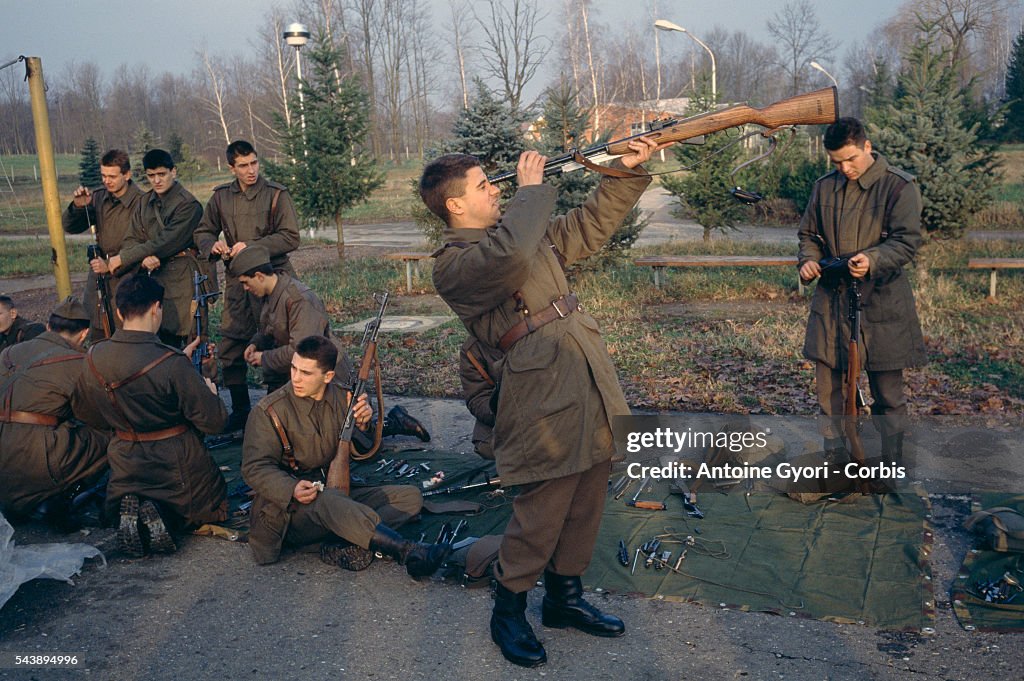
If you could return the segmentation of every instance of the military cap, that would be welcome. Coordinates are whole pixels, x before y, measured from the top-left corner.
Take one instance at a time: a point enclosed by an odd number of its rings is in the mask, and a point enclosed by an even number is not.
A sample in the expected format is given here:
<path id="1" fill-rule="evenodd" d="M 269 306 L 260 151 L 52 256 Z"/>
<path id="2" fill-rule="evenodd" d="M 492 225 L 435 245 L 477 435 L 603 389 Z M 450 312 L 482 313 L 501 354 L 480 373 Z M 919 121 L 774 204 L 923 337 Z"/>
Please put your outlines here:
<path id="1" fill-rule="evenodd" d="M 69 296 L 63 300 L 57 308 L 53 310 L 52 314 L 69 320 L 90 321 L 90 316 L 82 303 L 75 296 Z"/>
<path id="2" fill-rule="evenodd" d="M 270 264 L 270 258 L 269 253 L 265 247 L 257 244 L 248 246 L 238 253 L 230 262 L 230 272 L 235 276 L 240 276 L 253 269 L 262 265 Z"/>

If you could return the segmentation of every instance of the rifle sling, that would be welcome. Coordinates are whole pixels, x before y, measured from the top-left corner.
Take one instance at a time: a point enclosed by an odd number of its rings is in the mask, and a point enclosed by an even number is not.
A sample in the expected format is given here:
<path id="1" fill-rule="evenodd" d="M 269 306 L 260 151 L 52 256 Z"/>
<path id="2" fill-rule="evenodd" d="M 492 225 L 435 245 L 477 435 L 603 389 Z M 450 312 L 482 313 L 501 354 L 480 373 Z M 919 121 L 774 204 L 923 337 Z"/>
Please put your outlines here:
<path id="1" fill-rule="evenodd" d="M 301 471 L 295 459 L 292 446 L 286 432 L 280 419 L 272 405 L 268 405 L 266 411 L 274 427 L 281 442 L 285 461 L 290 468 L 296 472 Z"/>
<path id="2" fill-rule="evenodd" d="M 599 165 L 592 162 L 582 155 L 578 149 L 572 149 L 573 161 L 594 172 L 611 177 L 620 178 L 626 178 L 647 177 L 647 173 L 637 173 L 629 170 Z"/>

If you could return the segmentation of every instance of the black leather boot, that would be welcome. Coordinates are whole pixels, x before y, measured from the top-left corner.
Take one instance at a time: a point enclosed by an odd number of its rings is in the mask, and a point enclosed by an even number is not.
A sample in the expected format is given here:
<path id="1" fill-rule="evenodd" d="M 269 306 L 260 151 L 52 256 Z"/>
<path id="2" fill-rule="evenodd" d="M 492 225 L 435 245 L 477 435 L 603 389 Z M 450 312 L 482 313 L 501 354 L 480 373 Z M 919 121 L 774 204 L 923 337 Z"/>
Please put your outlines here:
<path id="1" fill-rule="evenodd" d="M 547 663 L 546 653 L 542 645 L 537 639 L 525 616 L 527 601 L 527 592 L 513 593 L 498 582 L 495 593 L 495 601 L 490 622 L 492 640 L 499 646 L 504 657 L 514 664 L 525 667 L 534 667 Z"/>
<path id="2" fill-rule="evenodd" d="M 408 541 L 391 528 L 383 524 L 379 524 L 375 529 L 375 533 L 370 542 L 369 550 L 379 552 L 396 560 L 400 565 L 404 565 L 409 575 L 416 580 L 428 577 L 438 570 L 451 552 L 451 544 L 428 544 Z"/>
<path id="3" fill-rule="evenodd" d="M 542 607 L 542 622 L 545 627 L 560 628 L 573 627 L 592 635 L 606 637 L 616 637 L 625 634 L 624 623 L 617 617 L 605 614 L 584 600 L 581 578 L 577 576 L 562 576 L 546 571 L 544 575 L 546 592 Z"/>
<path id="4" fill-rule="evenodd" d="M 389 411 L 385 417 L 382 436 L 403 435 L 415 436 L 424 442 L 430 442 L 430 436 L 426 429 L 418 420 L 411 416 L 405 408 L 398 404 Z"/>
<path id="5" fill-rule="evenodd" d="M 224 433 L 229 433 L 244 429 L 251 409 L 251 403 L 247 385 L 229 385 L 228 388 L 231 398 L 231 412 L 223 430 Z"/>

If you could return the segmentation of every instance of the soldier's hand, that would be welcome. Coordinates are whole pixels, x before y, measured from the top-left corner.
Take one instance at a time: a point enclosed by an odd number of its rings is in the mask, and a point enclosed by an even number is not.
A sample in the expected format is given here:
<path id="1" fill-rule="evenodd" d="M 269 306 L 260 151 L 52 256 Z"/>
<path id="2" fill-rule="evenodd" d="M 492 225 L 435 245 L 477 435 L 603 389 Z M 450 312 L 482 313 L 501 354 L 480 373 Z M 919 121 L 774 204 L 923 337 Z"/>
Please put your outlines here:
<path id="1" fill-rule="evenodd" d="M 865 253 L 859 253 L 849 259 L 848 266 L 852 276 L 859 279 L 863 278 L 868 274 L 870 267 L 870 259 Z"/>
<path id="2" fill-rule="evenodd" d="M 253 344 L 249 344 L 245 349 L 243 353 L 243 357 L 244 361 L 248 363 L 252 363 L 254 356 L 256 352 L 256 346 Z"/>
<path id="3" fill-rule="evenodd" d="M 107 263 L 110 271 L 114 272 L 121 267 L 122 261 L 120 255 L 114 255 L 109 258 Z"/>
<path id="4" fill-rule="evenodd" d="M 226 256 L 230 257 L 231 248 L 224 242 L 220 241 L 216 241 L 211 249 L 211 254 L 218 255 L 222 257 Z"/>
<path id="5" fill-rule="evenodd" d="M 318 488 L 311 481 L 303 480 L 299 480 L 296 485 L 293 491 L 293 498 L 300 503 L 304 504 L 308 504 L 315 500 L 318 493 Z"/>
<path id="6" fill-rule="evenodd" d="M 809 283 L 819 276 L 820 276 L 821 270 L 819 263 L 813 260 L 809 260 L 802 265 L 799 269 L 799 277 L 805 282 Z"/>
<path id="7" fill-rule="evenodd" d="M 249 362 L 252 366 L 257 367 L 262 367 L 262 351 L 254 351 L 251 356 Z"/>
<path id="8" fill-rule="evenodd" d="M 517 166 L 517 179 L 519 187 L 542 184 L 543 179 L 544 164 L 546 163 L 547 158 L 535 151 L 526 151 L 521 154 Z"/>
<path id="9" fill-rule="evenodd" d="M 368 425 L 372 417 L 372 408 L 369 406 L 367 393 L 363 393 L 358 398 L 354 411 L 355 424 L 362 430 Z"/>
<path id="10" fill-rule="evenodd" d="M 201 338 L 198 336 L 185 346 L 182 350 L 185 355 L 191 360 L 192 357 L 200 342 Z"/>
<path id="11" fill-rule="evenodd" d="M 209 378 L 204 376 L 204 380 L 207 386 L 210 390 L 213 395 L 218 396 L 219 394 L 218 390 L 214 382 Z"/>
<path id="12" fill-rule="evenodd" d="M 73 202 L 76 207 L 83 208 L 89 204 L 91 200 L 91 191 L 83 186 L 79 186 L 73 193 Z"/>
<path id="13" fill-rule="evenodd" d="M 230 249 L 229 258 L 233 258 L 237 256 L 240 252 L 246 248 L 247 244 L 244 242 L 236 242 Z"/>
<path id="14" fill-rule="evenodd" d="M 664 143 L 660 145 L 649 137 L 644 136 L 626 143 L 632 153 L 622 156 L 621 161 L 626 168 L 634 168 L 650 159 L 651 155 L 656 151 L 670 146 L 673 142 Z"/>
<path id="15" fill-rule="evenodd" d="M 142 263 L 141 263 L 143 267 L 151 272 L 159 268 L 161 263 L 159 258 L 153 255 L 150 255 L 143 259 Z"/>
<path id="16" fill-rule="evenodd" d="M 92 259 L 89 264 L 93 272 L 99 275 L 109 274 L 110 270 L 106 262 L 100 258 Z"/>

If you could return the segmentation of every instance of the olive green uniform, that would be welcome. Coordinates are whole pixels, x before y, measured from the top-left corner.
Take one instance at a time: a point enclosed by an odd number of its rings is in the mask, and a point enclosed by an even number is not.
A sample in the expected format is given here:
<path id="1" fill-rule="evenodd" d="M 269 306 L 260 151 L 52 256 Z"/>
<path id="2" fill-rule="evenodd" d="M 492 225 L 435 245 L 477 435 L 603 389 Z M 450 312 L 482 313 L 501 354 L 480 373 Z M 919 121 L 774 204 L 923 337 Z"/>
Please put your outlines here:
<path id="1" fill-rule="evenodd" d="M 202 257 L 214 261 L 220 256 L 211 255 L 212 248 L 222 232 L 228 247 L 243 241 L 247 247 L 258 244 L 267 249 L 273 269 L 296 276 L 287 254 L 298 247 L 300 238 L 297 216 L 291 197 L 283 185 L 258 177 L 255 184 L 243 191 L 238 180 L 216 187 L 195 234 L 196 244 Z M 256 330 L 260 316 L 261 300 L 246 292 L 235 274 L 228 268 L 226 275 L 218 352 L 223 368 L 225 386 L 245 385 L 246 369 L 243 352 Z"/>
<path id="2" fill-rule="evenodd" d="M 191 303 L 194 293 L 193 272 L 201 272 L 197 259 L 193 234 L 202 217 L 202 206 L 177 180 L 168 191 L 161 195 L 152 190 L 142 197 L 132 219 L 129 232 L 125 239 L 120 253 L 122 265 L 119 271 L 123 277 L 138 266 L 148 256 L 157 256 L 162 264 L 152 275 L 164 286 L 162 337 L 185 337 L 190 334 L 192 325 Z"/>
<path id="3" fill-rule="evenodd" d="M 316 294 L 301 282 L 280 271 L 277 282 L 272 292 L 265 297 L 262 306 L 258 333 L 250 342 L 262 351 L 261 365 L 268 392 L 272 392 L 289 380 L 292 356 L 299 341 L 309 336 L 324 336 L 330 338 L 338 350 L 338 362 L 336 366 L 337 380 L 344 384 L 350 383 L 353 372 L 346 353 L 340 341 L 333 336 L 325 307 Z"/>
<path id="4" fill-rule="evenodd" d="M 75 385 L 85 367 L 83 351 L 57 333 L 45 332 L 40 336 L 0 352 L 0 443 L 0 509 L 4 512 L 26 513 L 45 499 L 69 489 L 79 481 L 99 473 L 106 465 L 106 453 L 109 435 L 86 427 L 77 421 L 71 403 Z M 17 420 L 16 412 L 53 417 L 55 425 L 12 422 Z"/>
<path id="5" fill-rule="evenodd" d="M 5 332 L 0 332 L 0 351 L 19 343 L 35 338 L 45 331 L 45 325 L 35 322 L 31 322 L 18 316 L 13 322 L 10 328 Z"/>
<path id="6" fill-rule="evenodd" d="M 107 257 L 118 255 L 131 225 L 131 220 L 144 193 L 129 180 L 121 197 L 116 197 L 104 188 L 92 191 L 89 209 L 76 207 L 74 201 L 70 202 L 62 217 L 63 229 L 70 234 L 78 234 L 88 231 L 90 218 L 95 226 L 97 243 Z M 91 317 L 90 338 L 94 340 L 105 338 L 97 307 L 97 275 L 89 268 L 83 298 L 83 302 Z M 121 277 L 108 274 L 104 278 L 104 289 L 113 311 L 115 307 L 113 297 Z M 115 328 L 121 328 L 121 320 L 114 314 Z"/>
<path id="7" fill-rule="evenodd" d="M 863 292 L 860 355 L 862 364 L 867 371 L 874 401 L 872 412 L 879 415 L 906 413 L 906 404 L 903 392 L 902 369 L 922 365 L 927 360 L 912 290 L 903 267 L 911 263 L 922 242 L 920 220 L 923 201 L 913 176 L 889 165 L 884 157 L 874 152 L 875 162 L 854 182 L 835 170 L 817 181 L 799 228 L 799 264 L 828 257 L 865 253 L 870 259 L 870 270 L 860 285 Z M 842 372 L 846 368 L 850 329 L 846 283 L 831 288 L 819 283 L 812 298 L 803 353 L 806 358 L 817 361 L 817 393 L 823 415 L 843 414 Z"/>
<path id="8" fill-rule="evenodd" d="M 297 546 L 339 537 L 367 549 L 379 523 L 396 528 L 420 512 L 422 501 L 420 491 L 411 485 L 353 488 L 348 497 L 336 489 L 324 489 L 310 504 L 301 504 L 291 497 L 299 479 L 324 481 L 326 471 L 335 455 L 348 404 L 347 392 L 335 384 L 328 385 L 321 400 L 296 397 L 290 383 L 261 400 L 249 416 L 244 437 L 242 471 L 244 479 L 256 492 L 251 511 L 249 543 L 257 563 L 264 564 L 277 561 L 283 544 Z M 268 412 L 271 408 L 276 415 L 293 450 L 295 467 L 290 466 L 281 440 Z"/>
<path id="9" fill-rule="evenodd" d="M 107 492 L 107 508 L 115 513 L 122 496 L 133 494 L 156 501 L 190 525 L 227 519 L 226 483 L 204 445 L 202 435 L 220 432 L 227 418 L 226 407 L 194 370 L 188 357 L 181 352 L 161 343 L 156 335 L 140 331 L 122 330 L 91 348 L 75 394 L 74 408 L 88 423 L 117 431 L 108 448 L 111 476 Z M 132 441 L 131 432 L 142 437 L 177 426 L 185 426 L 180 434 L 152 441 Z M 133 376 L 160 360 L 141 376 L 132 380 Z"/>
<path id="10" fill-rule="evenodd" d="M 559 575 L 581 575 L 589 563 L 599 525 L 613 449 L 611 417 L 630 413 L 596 321 L 581 309 L 538 328 L 514 344 L 494 369 L 500 380 L 493 443 L 498 472 L 504 485 L 521 485 L 499 555 L 499 580 L 510 592 L 528 591 L 545 568 Z M 475 338 L 494 349 L 503 335 L 524 318 L 526 311 L 541 312 L 570 291 L 556 251 L 570 264 L 596 252 L 617 229 L 649 183 L 649 175 L 632 178 L 605 178 L 583 206 L 551 220 L 557 190 L 547 185 L 520 187 L 498 224 L 488 229 L 444 229 L 444 240 L 452 245 L 438 253 L 433 272 L 434 286 Z M 518 290 L 522 304 L 512 297 Z"/>
<path id="11" fill-rule="evenodd" d="M 463 344 L 460 350 L 459 374 L 464 398 L 468 409 L 475 419 L 472 440 L 476 453 L 486 459 L 494 459 L 492 440 L 495 417 L 492 402 L 495 393 L 494 370 L 493 365 L 501 358 L 493 356 L 476 338 L 469 336 Z"/>

